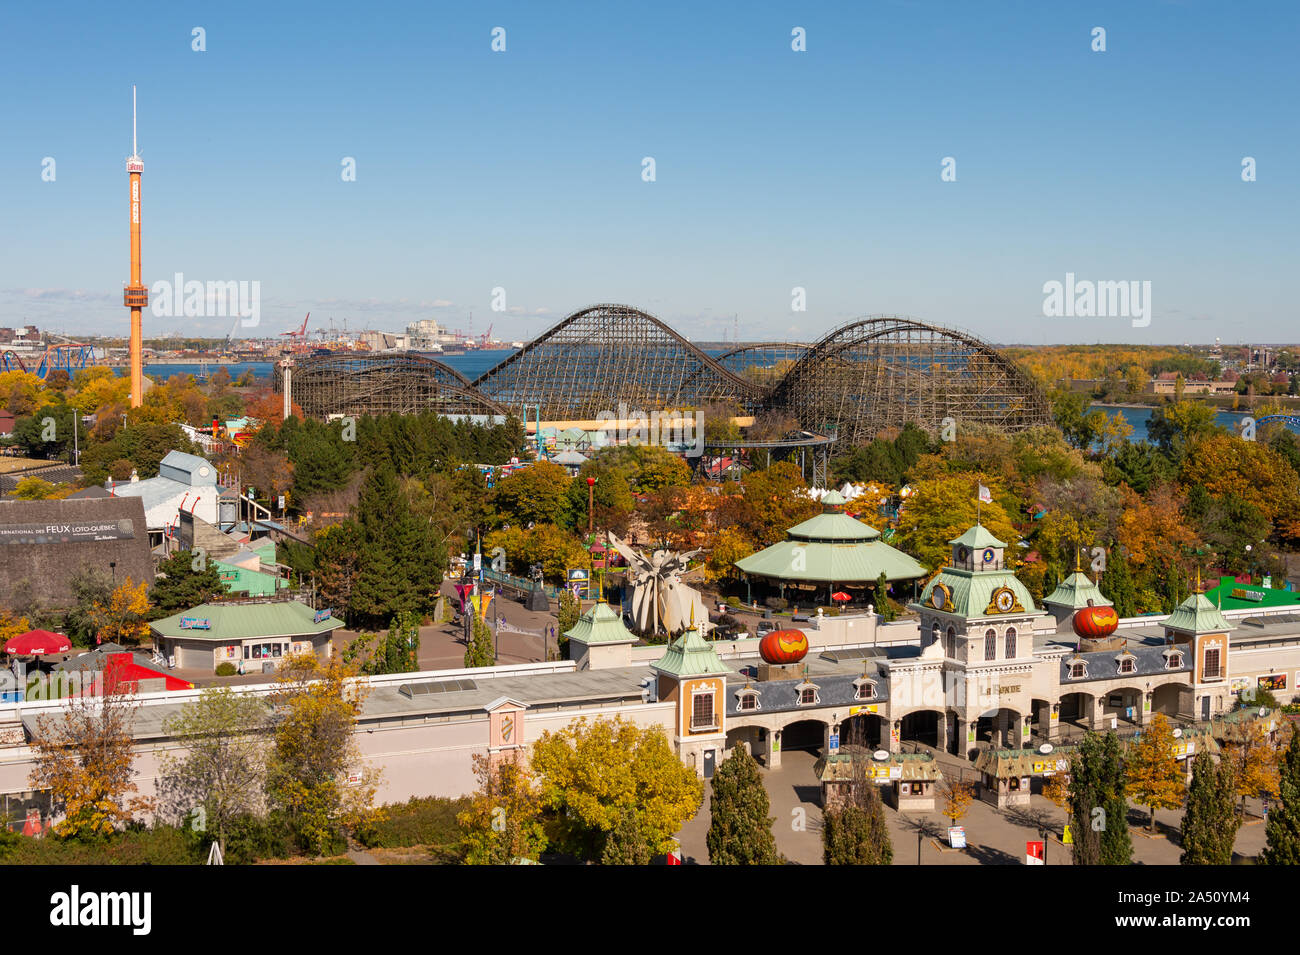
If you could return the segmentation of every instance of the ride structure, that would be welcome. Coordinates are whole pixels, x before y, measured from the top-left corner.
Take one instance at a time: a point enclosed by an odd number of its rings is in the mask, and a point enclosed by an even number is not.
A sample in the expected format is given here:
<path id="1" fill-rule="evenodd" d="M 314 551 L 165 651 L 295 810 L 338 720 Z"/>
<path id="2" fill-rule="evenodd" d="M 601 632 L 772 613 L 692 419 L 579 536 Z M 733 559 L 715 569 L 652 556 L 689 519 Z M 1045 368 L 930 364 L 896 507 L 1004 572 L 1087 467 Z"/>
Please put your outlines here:
<path id="1" fill-rule="evenodd" d="M 131 318 L 129 355 L 130 371 L 130 406 L 134 408 L 142 406 L 144 388 L 143 359 L 142 311 L 148 304 L 148 291 L 141 280 L 141 178 L 143 170 L 143 162 L 138 152 L 136 100 L 136 89 L 133 85 L 133 152 L 126 162 L 130 185 L 130 225 L 131 269 L 130 282 L 124 289 L 124 304 L 130 311 Z"/>

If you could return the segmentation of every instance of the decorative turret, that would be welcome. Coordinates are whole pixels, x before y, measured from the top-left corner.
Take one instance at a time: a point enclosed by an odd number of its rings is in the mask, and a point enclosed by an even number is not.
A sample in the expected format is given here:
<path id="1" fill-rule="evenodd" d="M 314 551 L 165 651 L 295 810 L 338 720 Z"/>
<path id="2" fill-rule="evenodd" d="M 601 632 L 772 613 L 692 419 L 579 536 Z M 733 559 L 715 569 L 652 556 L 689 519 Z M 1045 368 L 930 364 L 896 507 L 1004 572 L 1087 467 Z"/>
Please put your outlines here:
<path id="1" fill-rule="evenodd" d="M 578 670 L 631 666 L 630 648 L 638 639 L 625 626 L 619 614 L 612 609 L 602 597 L 593 607 L 580 617 L 573 627 L 563 634 L 570 640 L 570 658 L 576 661 Z"/>
<path id="2" fill-rule="evenodd" d="M 657 677 L 657 700 L 676 704 L 675 741 L 680 756 L 707 778 L 711 776 L 719 752 L 725 747 L 726 733 L 724 694 L 729 670 L 719 659 L 713 647 L 701 635 L 692 616 L 689 627 L 667 647 L 663 656 L 651 666 Z"/>

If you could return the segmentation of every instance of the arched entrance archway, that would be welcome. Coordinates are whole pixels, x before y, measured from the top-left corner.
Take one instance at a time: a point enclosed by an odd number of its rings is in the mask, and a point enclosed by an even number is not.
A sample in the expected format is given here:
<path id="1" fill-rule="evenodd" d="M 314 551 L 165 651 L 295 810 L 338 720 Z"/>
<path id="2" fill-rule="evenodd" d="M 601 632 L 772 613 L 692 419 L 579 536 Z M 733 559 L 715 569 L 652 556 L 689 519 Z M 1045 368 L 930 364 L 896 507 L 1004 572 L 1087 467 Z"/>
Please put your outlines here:
<path id="1" fill-rule="evenodd" d="M 942 748 L 942 743 L 939 739 L 940 712 L 933 710 L 920 710 L 904 715 L 901 720 L 900 733 L 900 741 L 912 741 L 936 748 Z"/>
<path id="2" fill-rule="evenodd" d="M 996 749 L 1011 748 L 1020 748 L 1022 740 L 1019 734 L 1021 713 L 1005 707 L 985 712 L 976 720 L 976 746 Z"/>
<path id="3" fill-rule="evenodd" d="M 799 750 L 820 753 L 825 743 L 826 724 L 818 720 L 802 720 L 786 725 L 782 730 L 782 751 Z"/>
<path id="4" fill-rule="evenodd" d="M 858 746 L 874 750 L 881 748 L 882 743 L 887 743 L 887 734 L 884 718 L 878 714 L 860 713 L 842 721 L 840 725 L 841 747 Z"/>
<path id="5" fill-rule="evenodd" d="M 1060 697 L 1059 714 L 1060 729 L 1067 735 L 1077 735 L 1078 731 L 1090 729 L 1094 705 L 1095 695 L 1086 692 L 1078 691 L 1064 694 Z"/>

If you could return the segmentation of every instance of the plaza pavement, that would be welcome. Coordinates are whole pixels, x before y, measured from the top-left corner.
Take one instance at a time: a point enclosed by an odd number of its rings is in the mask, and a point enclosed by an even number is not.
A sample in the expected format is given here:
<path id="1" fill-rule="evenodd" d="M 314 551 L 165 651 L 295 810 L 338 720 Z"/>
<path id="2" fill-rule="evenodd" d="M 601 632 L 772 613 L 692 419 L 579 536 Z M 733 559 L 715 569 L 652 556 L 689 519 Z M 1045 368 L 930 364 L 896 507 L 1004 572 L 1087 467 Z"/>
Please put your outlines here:
<path id="1" fill-rule="evenodd" d="M 1072 865 L 1070 848 L 1058 842 L 1065 815 L 1042 796 L 1034 795 L 1030 807 L 1001 810 L 980 799 L 973 800 L 961 824 L 966 828 L 967 850 L 942 850 L 934 843 L 947 844 L 939 835 L 946 831 L 947 819 L 940 814 L 941 796 L 936 802 L 936 811 L 924 814 L 900 814 L 886 803 L 885 812 L 894 850 L 893 865 L 917 865 L 919 828 L 921 832 L 920 861 L 922 865 L 974 865 L 1025 864 L 1026 841 L 1040 841 L 1039 820 L 1048 822 L 1056 835 L 1046 843 L 1047 865 Z M 782 754 L 782 767 L 771 771 L 764 769 L 778 851 L 792 864 L 815 865 L 822 864 L 820 789 L 813 770 L 816 753 L 792 749 Z M 1138 831 L 1147 825 L 1146 810 L 1130 809 L 1129 822 L 1135 865 L 1178 865 L 1181 852 L 1177 837 L 1182 812 L 1157 811 L 1158 837 L 1149 837 Z M 678 832 L 684 863 L 708 864 L 706 837 L 710 819 L 710 785 L 706 782 L 703 808 Z M 1260 805 L 1250 805 L 1250 822 L 1239 829 L 1235 845 L 1236 862 L 1257 855 L 1265 844 L 1264 826 L 1259 817 Z M 800 818 L 807 821 L 802 830 L 795 824 Z"/>

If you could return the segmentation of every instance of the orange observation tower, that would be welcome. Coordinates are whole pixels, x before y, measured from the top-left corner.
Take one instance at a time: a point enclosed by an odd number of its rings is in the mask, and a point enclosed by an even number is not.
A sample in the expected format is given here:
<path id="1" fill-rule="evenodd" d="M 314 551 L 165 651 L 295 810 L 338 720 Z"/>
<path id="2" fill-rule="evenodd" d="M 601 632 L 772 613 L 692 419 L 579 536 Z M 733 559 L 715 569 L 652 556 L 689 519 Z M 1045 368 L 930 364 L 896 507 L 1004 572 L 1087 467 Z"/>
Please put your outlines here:
<path id="1" fill-rule="evenodd" d="M 124 305 L 131 311 L 130 348 L 130 406 L 134 408 L 143 405 L 143 363 L 142 310 L 148 305 L 148 291 L 141 281 L 140 190 L 143 162 L 139 155 L 136 133 L 136 91 L 133 85 L 133 153 L 126 163 L 130 184 L 130 223 L 131 265 L 130 282 L 124 289 Z"/>

